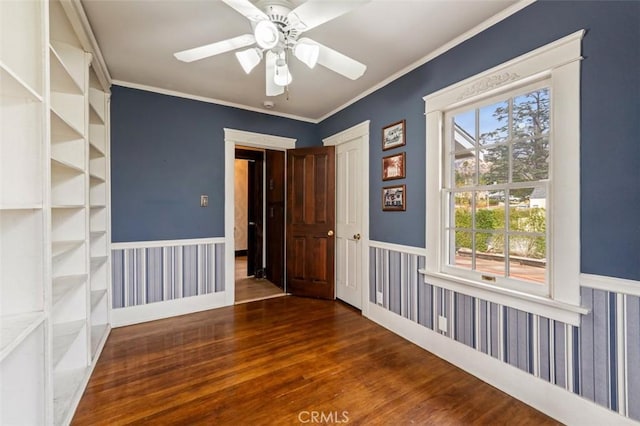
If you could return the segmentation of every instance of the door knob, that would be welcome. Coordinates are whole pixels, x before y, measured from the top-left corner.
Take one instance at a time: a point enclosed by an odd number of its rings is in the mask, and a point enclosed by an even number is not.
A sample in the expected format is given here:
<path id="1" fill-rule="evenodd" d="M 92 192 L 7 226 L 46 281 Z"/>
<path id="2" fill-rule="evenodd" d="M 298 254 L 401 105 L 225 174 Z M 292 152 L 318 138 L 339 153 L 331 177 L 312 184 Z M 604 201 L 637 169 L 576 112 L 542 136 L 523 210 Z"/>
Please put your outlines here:
<path id="1" fill-rule="evenodd" d="M 332 236 L 334 235 L 334 231 L 333 230 L 329 230 L 327 233 L 328 236 Z"/>
<path id="2" fill-rule="evenodd" d="M 353 240 L 360 240 L 361 236 L 359 233 L 358 234 L 354 234 L 353 238 L 355 239 Z"/>

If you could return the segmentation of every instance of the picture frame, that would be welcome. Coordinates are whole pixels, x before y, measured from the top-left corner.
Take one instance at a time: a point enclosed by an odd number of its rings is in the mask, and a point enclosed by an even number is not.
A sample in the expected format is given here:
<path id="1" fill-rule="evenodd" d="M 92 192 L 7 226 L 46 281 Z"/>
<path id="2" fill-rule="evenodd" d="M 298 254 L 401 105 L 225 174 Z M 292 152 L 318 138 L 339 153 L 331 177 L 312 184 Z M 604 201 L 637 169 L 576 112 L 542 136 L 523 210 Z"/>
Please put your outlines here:
<path id="1" fill-rule="evenodd" d="M 382 128 L 382 149 L 383 151 L 406 145 L 406 123 L 404 119 L 397 122 L 388 125 Z"/>
<path id="2" fill-rule="evenodd" d="M 399 185 L 384 187 L 382 189 L 382 211 L 406 211 L 406 185 L 402 184 L 404 185 Z"/>
<path id="3" fill-rule="evenodd" d="M 391 155 L 382 158 L 382 180 L 385 181 L 406 178 L 406 155 L 405 151 L 400 153 Z"/>

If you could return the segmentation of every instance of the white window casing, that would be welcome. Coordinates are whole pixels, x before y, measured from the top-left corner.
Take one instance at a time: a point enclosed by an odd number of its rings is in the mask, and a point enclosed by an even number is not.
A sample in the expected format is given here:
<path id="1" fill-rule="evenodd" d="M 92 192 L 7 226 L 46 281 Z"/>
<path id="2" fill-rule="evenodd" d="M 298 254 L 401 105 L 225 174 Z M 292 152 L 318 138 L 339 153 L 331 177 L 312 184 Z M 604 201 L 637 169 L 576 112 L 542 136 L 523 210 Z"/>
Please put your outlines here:
<path id="1" fill-rule="evenodd" d="M 426 249 L 425 281 L 466 294 L 578 326 L 580 314 L 589 312 L 580 306 L 580 105 L 580 79 L 581 41 L 586 31 L 581 30 L 484 72 L 424 97 L 426 120 Z M 548 234 L 547 247 L 549 296 L 543 296 L 458 277 L 445 273 L 443 266 L 446 255 L 443 250 L 445 207 L 442 201 L 444 158 L 443 124 L 444 112 L 541 80 L 550 80 L 553 142 L 550 146 L 549 174 L 551 182 L 547 196 L 551 206 L 548 212 Z"/>

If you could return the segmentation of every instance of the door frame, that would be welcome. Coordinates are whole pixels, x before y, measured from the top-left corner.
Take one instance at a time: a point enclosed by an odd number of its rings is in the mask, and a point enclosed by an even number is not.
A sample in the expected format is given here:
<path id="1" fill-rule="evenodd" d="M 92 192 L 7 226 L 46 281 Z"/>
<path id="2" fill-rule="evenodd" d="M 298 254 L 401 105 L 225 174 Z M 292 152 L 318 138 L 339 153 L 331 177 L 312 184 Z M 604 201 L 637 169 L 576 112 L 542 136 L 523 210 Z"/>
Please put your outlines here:
<path id="1" fill-rule="evenodd" d="M 225 225 L 225 305 L 230 306 L 235 303 L 235 257 L 234 248 L 235 244 L 234 235 L 235 219 L 234 202 L 235 198 L 234 175 L 235 168 L 234 163 L 236 146 L 242 146 L 282 151 L 295 148 L 297 139 L 245 131 L 234 129 L 224 128 L 225 158 L 225 211 L 224 215 Z"/>
<path id="2" fill-rule="evenodd" d="M 369 288 L 370 284 L 369 279 L 369 211 L 370 207 L 369 200 L 369 147 L 370 141 L 369 137 L 370 119 L 323 139 L 323 146 L 335 146 L 358 139 L 360 140 L 362 172 L 361 178 L 362 204 L 365 207 L 361 210 L 362 236 L 360 242 L 362 243 L 361 264 L 362 290 L 361 311 L 363 315 L 368 316 L 369 310 Z M 336 180 L 336 190 L 341 183 Z M 338 207 L 336 199 L 336 210 Z"/>

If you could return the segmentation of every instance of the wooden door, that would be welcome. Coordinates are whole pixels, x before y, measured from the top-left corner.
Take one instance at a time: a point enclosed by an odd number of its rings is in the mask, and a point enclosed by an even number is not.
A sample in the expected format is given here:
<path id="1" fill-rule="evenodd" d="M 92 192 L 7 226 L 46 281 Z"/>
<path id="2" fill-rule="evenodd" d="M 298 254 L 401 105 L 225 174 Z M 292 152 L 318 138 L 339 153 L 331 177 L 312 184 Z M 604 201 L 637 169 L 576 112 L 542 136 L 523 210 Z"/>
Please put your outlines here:
<path id="1" fill-rule="evenodd" d="M 361 159 L 363 138 L 359 137 L 353 140 L 341 144 L 336 147 L 337 188 L 336 229 L 336 292 L 337 298 L 359 309 L 362 307 L 362 244 L 361 240 L 362 228 L 362 209 L 367 207 L 362 205 L 363 184 Z"/>
<path id="2" fill-rule="evenodd" d="M 298 149 L 288 151 L 287 164 L 287 290 L 294 295 L 331 299 L 335 299 L 334 278 L 335 268 L 334 264 L 335 248 L 334 234 L 335 230 L 335 147 L 315 147 Z"/>
<path id="3" fill-rule="evenodd" d="M 284 254 L 285 242 L 284 238 L 285 232 L 285 213 L 284 209 L 285 201 L 285 152 L 280 151 L 266 150 L 265 155 L 266 185 L 266 262 L 265 266 L 266 278 L 271 282 L 284 289 L 284 267 L 285 261 Z"/>

